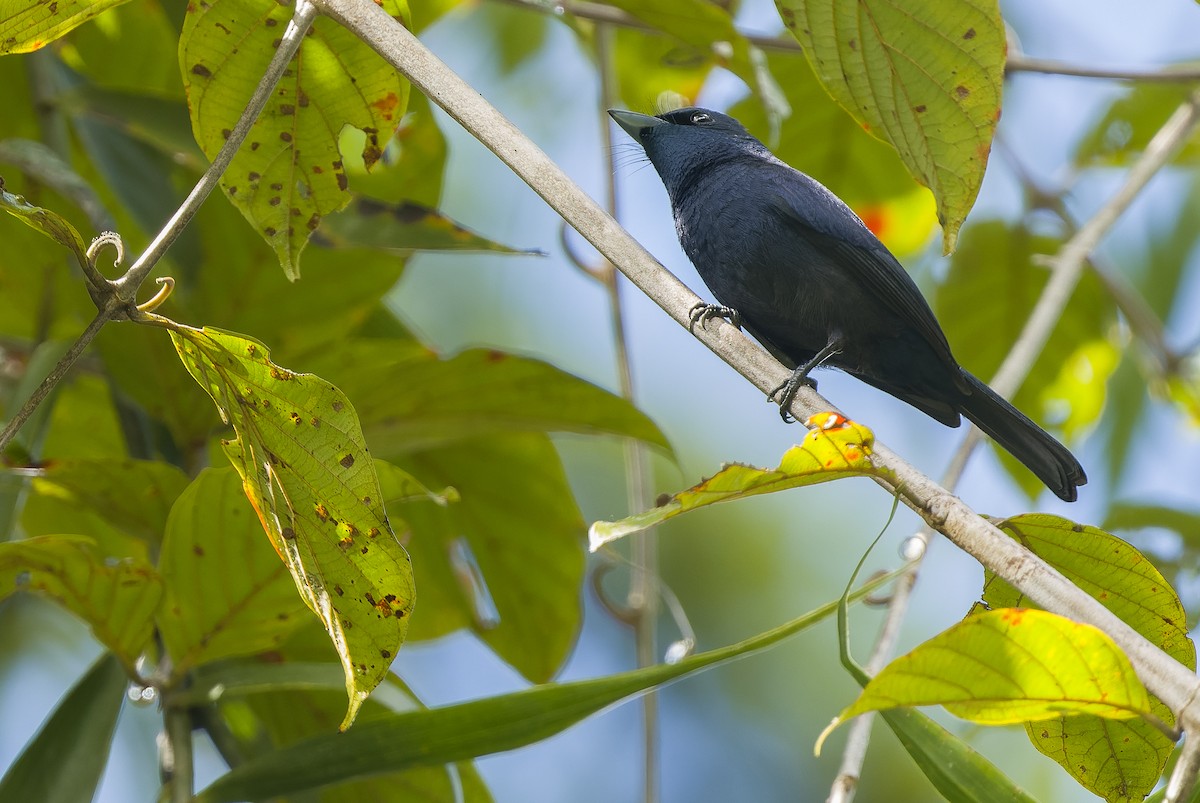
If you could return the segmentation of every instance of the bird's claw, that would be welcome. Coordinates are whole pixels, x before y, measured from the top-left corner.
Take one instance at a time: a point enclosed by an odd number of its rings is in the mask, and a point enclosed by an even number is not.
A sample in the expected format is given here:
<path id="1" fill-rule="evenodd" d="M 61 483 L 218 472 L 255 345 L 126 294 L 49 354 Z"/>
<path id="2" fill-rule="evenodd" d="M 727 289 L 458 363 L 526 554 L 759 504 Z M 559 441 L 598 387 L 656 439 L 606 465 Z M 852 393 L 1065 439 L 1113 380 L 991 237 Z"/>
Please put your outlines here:
<path id="1" fill-rule="evenodd" d="M 736 310 L 726 306 L 699 302 L 690 309 L 689 316 L 689 331 L 693 333 L 697 324 L 704 328 L 708 320 L 717 317 L 723 318 L 736 328 L 741 330 L 742 326 L 740 313 Z"/>
<path id="2" fill-rule="evenodd" d="M 815 391 L 817 387 L 817 381 L 800 371 L 796 371 L 783 383 L 771 391 L 768 396 L 768 401 L 775 401 L 777 396 L 782 420 L 787 424 L 795 423 L 797 419 L 790 413 L 790 407 L 800 387 L 805 386 L 811 387 Z"/>

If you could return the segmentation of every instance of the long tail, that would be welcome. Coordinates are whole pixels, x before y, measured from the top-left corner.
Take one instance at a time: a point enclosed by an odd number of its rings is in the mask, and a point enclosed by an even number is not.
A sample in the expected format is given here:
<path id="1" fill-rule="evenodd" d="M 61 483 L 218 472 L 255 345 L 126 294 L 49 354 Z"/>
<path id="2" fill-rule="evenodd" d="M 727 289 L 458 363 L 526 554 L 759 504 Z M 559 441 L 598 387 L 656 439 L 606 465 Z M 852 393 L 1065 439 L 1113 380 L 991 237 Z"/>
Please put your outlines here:
<path id="1" fill-rule="evenodd" d="M 1068 449 L 970 373 L 962 371 L 972 391 L 961 399 L 959 411 L 1034 473 L 1051 490 L 1061 499 L 1073 503 L 1077 498 L 1077 487 L 1086 484 L 1087 478 L 1081 465 Z"/>

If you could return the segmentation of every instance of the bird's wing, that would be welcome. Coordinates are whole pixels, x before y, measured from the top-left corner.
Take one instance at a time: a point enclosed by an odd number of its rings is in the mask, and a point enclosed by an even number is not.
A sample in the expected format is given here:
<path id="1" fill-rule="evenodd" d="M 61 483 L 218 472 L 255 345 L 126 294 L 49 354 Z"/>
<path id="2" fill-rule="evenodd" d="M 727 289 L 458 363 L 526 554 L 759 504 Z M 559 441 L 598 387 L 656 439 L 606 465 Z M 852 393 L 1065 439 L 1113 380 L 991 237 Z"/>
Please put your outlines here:
<path id="1" fill-rule="evenodd" d="M 811 178 L 797 173 L 806 183 L 774 187 L 774 205 L 789 225 L 802 228 L 809 241 L 835 264 L 851 273 L 857 285 L 870 291 L 888 308 L 912 325 L 956 376 L 960 370 L 942 330 L 927 302 L 907 272 L 884 246 L 843 202 Z"/>

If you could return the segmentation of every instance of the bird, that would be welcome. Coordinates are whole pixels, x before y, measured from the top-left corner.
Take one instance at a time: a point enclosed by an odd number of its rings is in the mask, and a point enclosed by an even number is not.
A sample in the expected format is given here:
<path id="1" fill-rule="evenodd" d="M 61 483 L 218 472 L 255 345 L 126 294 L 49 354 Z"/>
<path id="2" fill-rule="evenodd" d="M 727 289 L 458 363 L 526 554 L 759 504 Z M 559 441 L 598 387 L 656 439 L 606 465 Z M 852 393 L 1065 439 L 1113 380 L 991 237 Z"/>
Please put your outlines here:
<path id="1" fill-rule="evenodd" d="M 851 209 L 821 183 L 783 162 L 733 117 L 705 108 L 687 107 L 654 116 L 612 108 L 608 114 L 643 149 L 667 190 L 681 247 L 720 304 L 702 304 L 692 311 L 693 324 L 718 314 L 743 327 L 794 374 L 775 393 L 784 416 L 800 385 L 816 386 L 808 373 L 819 366 L 835 367 L 903 401 L 948 427 L 959 427 L 963 415 L 1031 470 L 1059 498 L 1072 503 L 1088 479 L 1080 463 L 1066 447 L 958 364 L 934 314 L 907 271 Z"/>

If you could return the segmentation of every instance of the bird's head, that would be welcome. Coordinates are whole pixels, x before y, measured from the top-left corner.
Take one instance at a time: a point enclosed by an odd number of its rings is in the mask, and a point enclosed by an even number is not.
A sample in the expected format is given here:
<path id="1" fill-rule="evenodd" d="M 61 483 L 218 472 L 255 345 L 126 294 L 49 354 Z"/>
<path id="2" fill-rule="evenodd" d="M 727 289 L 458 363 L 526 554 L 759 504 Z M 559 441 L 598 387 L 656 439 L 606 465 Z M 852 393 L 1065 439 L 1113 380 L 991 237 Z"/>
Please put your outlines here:
<path id="1" fill-rule="evenodd" d="M 655 116 L 610 108 L 608 113 L 644 150 L 670 191 L 676 188 L 671 185 L 686 182 L 695 171 L 722 162 L 745 157 L 774 159 L 764 145 L 751 135 L 741 123 L 728 115 L 698 107 L 686 107 Z"/>

